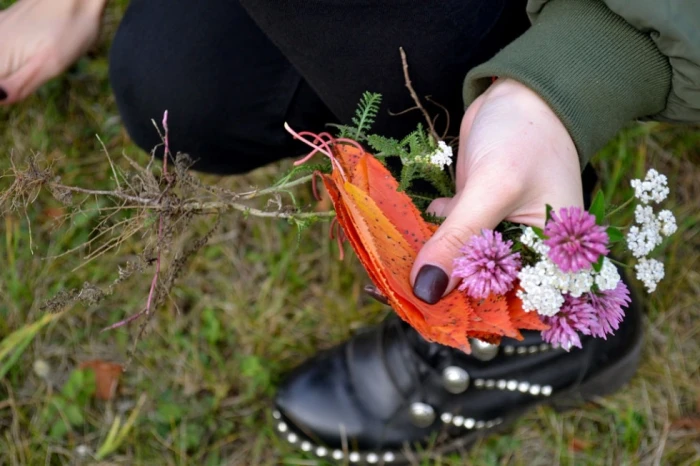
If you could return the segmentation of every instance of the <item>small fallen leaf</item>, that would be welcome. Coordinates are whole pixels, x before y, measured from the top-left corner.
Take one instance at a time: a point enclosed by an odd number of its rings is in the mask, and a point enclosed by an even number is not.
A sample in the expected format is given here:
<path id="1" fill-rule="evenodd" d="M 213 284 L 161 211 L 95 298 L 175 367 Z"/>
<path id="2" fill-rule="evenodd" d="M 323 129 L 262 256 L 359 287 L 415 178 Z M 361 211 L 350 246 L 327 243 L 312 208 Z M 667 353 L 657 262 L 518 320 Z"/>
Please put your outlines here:
<path id="1" fill-rule="evenodd" d="M 570 441 L 568 446 L 569 450 L 575 452 L 579 452 L 587 450 L 591 447 L 591 442 L 575 437 L 570 439 Z"/>
<path id="2" fill-rule="evenodd" d="M 90 368 L 95 373 L 96 385 L 96 390 L 95 395 L 98 399 L 105 400 L 109 400 L 113 398 L 115 394 L 119 379 L 123 371 L 123 366 L 119 364 L 101 360 L 92 360 L 81 363 L 80 369 Z"/>
<path id="3" fill-rule="evenodd" d="M 700 432 L 700 416 L 689 416 L 674 420 L 671 424 L 671 430 L 692 430 Z"/>
<path id="4" fill-rule="evenodd" d="M 44 216 L 48 219 L 55 220 L 62 218 L 66 213 L 65 208 L 61 207 L 46 207 L 42 212 Z"/>

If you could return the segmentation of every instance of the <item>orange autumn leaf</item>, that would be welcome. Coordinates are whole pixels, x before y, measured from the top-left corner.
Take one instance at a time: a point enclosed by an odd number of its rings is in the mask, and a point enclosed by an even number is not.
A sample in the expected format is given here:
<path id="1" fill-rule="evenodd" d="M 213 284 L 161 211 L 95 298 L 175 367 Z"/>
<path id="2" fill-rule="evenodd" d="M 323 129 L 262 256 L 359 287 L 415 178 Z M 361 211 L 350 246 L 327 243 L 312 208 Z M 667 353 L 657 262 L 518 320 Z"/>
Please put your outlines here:
<path id="1" fill-rule="evenodd" d="M 330 157 L 333 163 L 333 172 L 321 176 L 336 212 L 337 221 L 372 281 L 398 315 L 420 333 L 426 340 L 457 348 L 466 352 L 470 351 L 469 338 L 476 338 L 497 344 L 503 336 L 521 339 L 520 329 L 546 329 L 535 313 L 525 313 L 514 293 L 504 296 L 494 296 L 481 300 L 470 299 L 464 293 L 454 290 L 435 304 L 426 303 L 414 296 L 409 277 L 415 259 L 422 246 L 434 233 L 438 226 L 425 221 L 409 196 L 398 190 L 399 184 L 383 164 L 356 143 L 346 140 L 334 140 L 327 134 L 328 142 L 320 135 L 303 132 L 295 136 L 312 135 L 317 145 L 304 141 Z"/>
<path id="2" fill-rule="evenodd" d="M 115 394 L 119 379 L 123 371 L 123 366 L 119 364 L 101 360 L 86 361 L 80 364 L 79 369 L 89 368 L 94 372 L 96 381 L 96 390 L 95 395 L 98 399 L 105 400 L 109 400 L 113 398 Z"/>

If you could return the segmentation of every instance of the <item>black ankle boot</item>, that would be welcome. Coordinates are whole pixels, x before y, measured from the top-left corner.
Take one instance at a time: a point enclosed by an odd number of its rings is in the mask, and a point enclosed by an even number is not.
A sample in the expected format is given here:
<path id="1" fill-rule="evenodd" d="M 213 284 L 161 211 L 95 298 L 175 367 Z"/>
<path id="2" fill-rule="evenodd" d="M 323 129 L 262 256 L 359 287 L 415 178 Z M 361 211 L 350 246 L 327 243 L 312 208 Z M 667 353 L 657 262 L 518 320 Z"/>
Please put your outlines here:
<path id="1" fill-rule="evenodd" d="M 575 348 L 569 352 L 553 348 L 542 341 L 538 332 L 526 332 L 524 342 L 505 338 L 499 346 L 472 341 L 473 354 L 469 355 L 444 346 L 428 343 L 393 314 L 378 327 L 362 332 L 345 342 L 308 360 L 294 371 L 280 388 L 274 413 L 276 428 L 285 439 L 296 447 L 319 457 L 365 464 L 398 464 L 407 460 L 406 453 L 433 441 L 433 451 L 443 453 L 470 444 L 480 437 L 505 427 L 536 405 L 546 403 L 562 408 L 575 406 L 590 399 L 616 391 L 632 377 L 638 365 L 642 340 L 641 314 L 635 300 L 630 307 L 618 331 L 606 340 L 589 338 L 582 339 L 583 349 Z"/>

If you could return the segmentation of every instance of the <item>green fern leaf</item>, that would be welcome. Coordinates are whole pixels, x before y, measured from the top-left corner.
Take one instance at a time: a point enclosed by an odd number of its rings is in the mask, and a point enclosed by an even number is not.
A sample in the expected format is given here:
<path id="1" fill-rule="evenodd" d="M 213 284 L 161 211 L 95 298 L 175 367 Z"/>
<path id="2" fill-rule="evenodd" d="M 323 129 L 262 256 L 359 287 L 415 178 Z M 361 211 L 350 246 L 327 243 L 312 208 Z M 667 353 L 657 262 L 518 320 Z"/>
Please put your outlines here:
<path id="1" fill-rule="evenodd" d="M 361 99 L 358 109 L 356 111 L 356 116 L 352 118 L 352 122 L 354 123 L 356 130 L 354 134 L 354 140 L 361 141 L 366 137 L 366 133 L 371 129 L 371 126 L 374 122 L 380 106 L 382 97 L 379 93 L 364 92 Z"/>

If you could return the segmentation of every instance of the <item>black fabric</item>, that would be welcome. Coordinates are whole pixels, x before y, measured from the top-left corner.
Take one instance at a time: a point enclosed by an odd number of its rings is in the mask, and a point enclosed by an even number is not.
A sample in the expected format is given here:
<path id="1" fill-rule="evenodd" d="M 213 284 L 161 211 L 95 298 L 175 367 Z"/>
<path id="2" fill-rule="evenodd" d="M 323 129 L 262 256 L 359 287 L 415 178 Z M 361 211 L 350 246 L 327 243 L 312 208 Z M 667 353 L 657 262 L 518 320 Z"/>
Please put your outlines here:
<path id="1" fill-rule="evenodd" d="M 398 48 L 402 45 L 407 53 L 413 85 L 421 96 L 429 95 L 451 112 L 451 135 L 457 134 L 463 110 L 461 94 L 462 82 L 468 70 L 494 55 L 528 27 L 524 0 L 448 0 L 437 2 L 392 0 L 381 2 L 337 0 L 252 0 L 248 1 L 214 0 L 195 2 L 187 0 L 132 0 L 116 34 L 110 54 L 110 78 L 124 125 L 136 144 L 149 151 L 161 142 L 150 120 L 160 121 L 164 110 L 168 109 L 172 151 L 188 152 L 197 162 L 194 169 L 225 174 L 244 172 L 282 158 L 301 154 L 305 149 L 282 129 L 284 120 L 298 130 L 321 131 L 325 123 L 350 121 L 363 90 L 382 92 L 385 101 L 374 129 L 383 135 L 399 137 L 411 131 L 422 117 L 417 111 L 398 116 L 389 115 L 414 106 L 405 86 Z M 443 114 L 436 123 L 439 130 L 446 128 Z M 427 104 L 433 114 L 441 114 L 439 107 Z"/>

